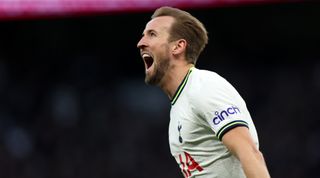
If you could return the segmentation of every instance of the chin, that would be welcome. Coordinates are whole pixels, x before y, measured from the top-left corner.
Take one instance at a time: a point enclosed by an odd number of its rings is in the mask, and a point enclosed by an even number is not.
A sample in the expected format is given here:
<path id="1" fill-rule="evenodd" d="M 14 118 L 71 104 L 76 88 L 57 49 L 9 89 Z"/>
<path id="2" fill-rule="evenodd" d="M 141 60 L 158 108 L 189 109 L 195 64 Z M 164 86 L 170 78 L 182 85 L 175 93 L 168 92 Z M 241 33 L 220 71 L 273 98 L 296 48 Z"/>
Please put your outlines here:
<path id="1" fill-rule="evenodd" d="M 153 75 L 146 75 L 145 79 L 145 83 L 149 85 L 157 86 L 160 82 L 159 78 L 157 76 Z"/>

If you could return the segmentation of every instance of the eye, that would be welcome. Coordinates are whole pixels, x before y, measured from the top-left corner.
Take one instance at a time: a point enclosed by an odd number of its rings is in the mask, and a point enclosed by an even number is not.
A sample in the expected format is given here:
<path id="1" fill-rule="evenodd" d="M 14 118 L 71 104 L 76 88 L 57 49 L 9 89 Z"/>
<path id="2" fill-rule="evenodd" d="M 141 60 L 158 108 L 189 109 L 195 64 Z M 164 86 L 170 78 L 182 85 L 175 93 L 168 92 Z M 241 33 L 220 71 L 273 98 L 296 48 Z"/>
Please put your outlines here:
<path id="1" fill-rule="evenodd" d="M 152 37 L 156 37 L 156 33 L 154 32 L 150 32 L 150 36 Z"/>

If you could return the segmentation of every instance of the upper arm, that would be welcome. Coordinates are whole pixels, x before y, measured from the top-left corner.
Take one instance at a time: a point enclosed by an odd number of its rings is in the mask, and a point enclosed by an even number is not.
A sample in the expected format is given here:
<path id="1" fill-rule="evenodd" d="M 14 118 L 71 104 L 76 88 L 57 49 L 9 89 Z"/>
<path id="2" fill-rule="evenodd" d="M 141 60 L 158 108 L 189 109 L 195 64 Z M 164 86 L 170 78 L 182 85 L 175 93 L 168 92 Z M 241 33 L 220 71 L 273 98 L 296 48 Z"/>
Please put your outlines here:
<path id="1" fill-rule="evenodd" d="M 192 97 L 191 107 L 193 111 L 198 117 L 200 121 L 211 128 L 218 139 L 221 141 L 225 134 L 234 129 L 240 127 L 245 127 L 250 128 L 251 118 L 246 107 L 245 103 L 237 91 L 224 79 L 216 74 L 215 75 L 211 74 L 212 75 L 207 74 L 208 76 L 202 78 L 197 81 L 198 83 L 196 88 L 193 88 Z"/>
<path id="2" fill-rule="evenodd" d="M 224 144 L 240 161 L 242 166 L 245 173 L 248 178 L 270 178 L 262 153 L 260 152 L 258 148 L 255 144 L 250 134 L 248 129 L 245 127 L 237 127 L 227 132 L 222 138 L 222 140 Z"/>
<path id="3" fill-rule="evenodd" d="M 250 153 L 259 153 L 259 152 L 258 148 L 250 134 L 249 129 L 246 127 L 236 127 L 226 132 L 222 138 L 222 141 L 227 148 L 239 159 L 241 159 L 242 156 L 245 156 L 249 154 Z"/>

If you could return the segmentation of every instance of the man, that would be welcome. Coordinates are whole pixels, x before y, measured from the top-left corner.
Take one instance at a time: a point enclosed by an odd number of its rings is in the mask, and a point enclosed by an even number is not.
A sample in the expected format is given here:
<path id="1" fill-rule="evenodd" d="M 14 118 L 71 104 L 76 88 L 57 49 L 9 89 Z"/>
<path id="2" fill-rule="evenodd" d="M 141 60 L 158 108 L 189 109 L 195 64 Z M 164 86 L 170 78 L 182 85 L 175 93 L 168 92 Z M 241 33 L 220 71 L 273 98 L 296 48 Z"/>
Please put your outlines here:
<path id="1" fill-rule="evenodd" d="M 202 23 L 187 12 L 175 8 L 167 7 L 161 7 L 154 12 L 151 19 L 146 26 L 141 39 L 137 45 L 139 49 L 145 65 L 145 83 L 158 86 L 168 95 L 171 100 L 171 110 L 170 114 L 169 135 L 170 149 L 172 154 L 180 166 L 182 173 L 185 177 L 222 178 L 266 178 L 270 177 L 262 155 L 258 148 L 258 140 L 256 130 L 249 113 L 243 100 L 236 90 L 223 78 L 214 72 L 198 69 L 194 67 L 198 57 L 207 43 L 208 39 L 206 30 Z"/>

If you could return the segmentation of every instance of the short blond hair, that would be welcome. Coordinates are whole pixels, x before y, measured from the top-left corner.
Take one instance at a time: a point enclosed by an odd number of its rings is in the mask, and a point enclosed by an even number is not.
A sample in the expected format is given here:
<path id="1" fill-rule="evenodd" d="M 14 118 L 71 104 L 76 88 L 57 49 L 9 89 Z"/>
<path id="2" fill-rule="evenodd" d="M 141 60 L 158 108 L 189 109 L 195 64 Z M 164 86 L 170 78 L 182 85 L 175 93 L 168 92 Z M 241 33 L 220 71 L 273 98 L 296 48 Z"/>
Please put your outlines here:
<path id="1" fill-rule="evenodd" d="M 175 20 L 170 30 L 170 34 L 169 41 L 174 41 L 179 39 L 183 39 L 187 41 L 186 54 L 186 60 L 190 63 L 196 64 L 198 58 L 200 54 L 203 50 L 208 42 L 208 38 L 207 31 L 202 23 L 196 18 L 189 13 L 185 11 L 175 8 L 165 6 L 157 9 L 151 17 L 151 19 L 162 16 L 172 16 Z"/>

